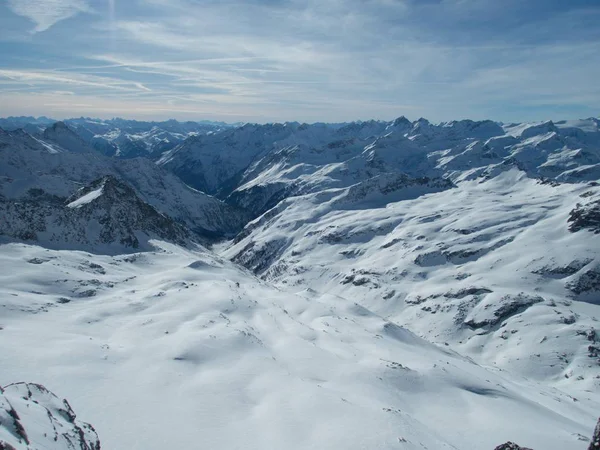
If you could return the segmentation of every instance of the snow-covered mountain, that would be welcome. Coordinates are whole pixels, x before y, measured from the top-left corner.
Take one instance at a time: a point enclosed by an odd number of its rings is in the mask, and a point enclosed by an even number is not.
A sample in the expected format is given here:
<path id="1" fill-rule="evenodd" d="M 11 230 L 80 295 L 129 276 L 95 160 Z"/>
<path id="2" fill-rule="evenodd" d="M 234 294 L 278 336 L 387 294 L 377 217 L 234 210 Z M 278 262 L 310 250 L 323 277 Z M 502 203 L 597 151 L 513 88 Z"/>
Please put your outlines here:
<path id="1" fill-rule="evenodd" d="M 24 241 L 35 242 L 50 248 L 87 250 L 96 253 L 118 254 L 133 251 L 152 249 L 149 240 L 157 238 L 184 246 L 194 239 L 192 233 L 169 217 L 163 215 L 151 206 L 140 199 L 132 188 L 125 183 L 109 175 L 97 180 L 82 188 L 65 201 L 59 197 L 53 196 L 40 190 L 29 191 L 28 196 L 13 200 L 0 199 L 0 214 L 5 218 L 0 224 L 0 234 Z"/>
<path id="2" fill-rule="evenodd" d="M 79 136 L 75 133 L 63 122 L 56 122 L 45 129 L 42 135 L 43 141 L 48 141 L 70 152 L 77 152 L 88 153 L 93 152 L 93 148 L 89 145 Z"/>
<path id="3" fill-rule="evenodd" d="M 231 235 L 240 230 L 247 220 L 247 214 L 239 209 L 228 205 L 212 197 L 188 187 L 172 174 L 158 167 L 151 161 L 145 158 L 122 160 L 105 157 L 93 152 L 80 152 L 68 151 L 57 144 L 63 140 L 47 141 L 30 135 L 21 130 L 9 132 L 0 130 L 0 195 L 6 199 L 16 200 L 29 196 L 33 192 L 38 198 L 41 193 L 66 199 L 82 187 L 97 179 L 110 175 L 123 180 L 133 187 L 139 197 L 162 213 L 166 214 L 203 236 L 208 237 Z M 68 143 L 77 138 L 70 130 L 60 127 L 60 134 Z"/>
<path id="4" fill-rule="evenodd" d="M 90 119 L 54 124 L 40 133 L 0 130 L 0 265 L 11 269 L 0 272 L 0 384 L 33 379 L 64 395 L 96 428 L 106 448 L 275 448 L 490 449 L 507 440 L 535 449 L 585 448 L 600 409 L 600 131 L 598 119 L 517 124 L 464 120 L 438 124 L 401 117 L 391 122 L 373 121 L 344 124 L 248 124 L 185 137 L 176 146 L 162 148 L 160 158 L 113 158 L 91 149 L 90 142 L 115 131 L 138 125 L 118 122 L 92 124 Z M 204 249 L 190 230 L 233 238 Z"/>
<path id="5" fill-rule="evenodd" d="M 569 182 L 597 180 L 600 176 L 600 127 L 597 119 L 512 125 L 503 126 L 491 121 L 456 121 L 435 125 L 424 119 L 412 122 L 402 117 L 392 122 L 362 122 L 343 126 L 318 124 L 311 125 L 294 123 L 245 126 L 210 135 L 191 138 L 163 155 L 158 164 L 168 168 L 193 187 L 228 199 L 229 203 L 250 208 L 256 215 L 264 212 L 284 198 L 334 187 L 346 187 L 383 173 L 403 173 L 416 177 L 441 177 L 456 181 L 493 176 L 512 167 L 518 167 L 532 177 L 542 177 Z"/>
<path id="6" fill-rule="evenodd" d="M 248 225 L 224 254 L 250 269 L 268 281 L 290 290 L 308 289 L 358 301 L 376 313 L 405 326 L 434 342 L 444 343 L 485 363 L 562 387 L 597 391 L 600 386 L 599 338 L 596 333 L 600 299 L 600 237 L 597 233 L 599 188 L 595 183 L 560 184 L 539 182 L 514 168 L 491 179 L 465 181 L 452 188 L 411 183 L 395 184 L 396 190 L 381 189 L 382 184 L 369 182 L 370 190 L 363 190 L 364 183 L 344 189 L 332 189 L 287 199 Z"/>
<path id="7" fill-rule="evenodd" d="M 385 129 L 386 124 L 382 122 L 363 122 L 345 126 L 324 124 L 302 124 L 292 123 L 259 125 L 249 124 L 217 133 L 189 138 L 174 149 L 165 153 L 156 163 L 166 167 L 192 186 L 205 192 L 224 197 L 248 180 L 257 178 L 256 165 L 265 165 L 265 171 L 281 172 L 279 163 L 298 147 L 309 151 L 327 144 L 332 148 L 345 140 L 358 141 L 357 149 L 371 141 L 362 135 L 374 136 Z M 299 176 L 304 172 L 300 166 L 291 176 Z M 303 159 L 301 164 L 311 164 L 312 161 Z M 347 155 L 349 151 L 345 150 L 343 154 Z M 331 157 L 331 151 L 325 158 Z"/>
<path id="8" fill-rule="evenodd" d="M 0 118 L 0 128 L 9 131 L 14 131 L 18 129 L 22 129 L 33 134 L 40 134 L 49 126 L 50 126 L 57 121 L 44 116 L 39 117 L 25 116 L 20 116 L 16 117 L 12 116 L 5 118 Z"/>
<path id="9" fill-rule="evenodd" d="M 81 117 L 59 121 L 44 117 L 9 117 L 0 119 L 0 128 L 10 132 L 20 128 L 37 137 L 45 136 L 52 140 L 47 134 L 57 134 L 53 129 L 57 123 L 60 128 L 65 126 L 74 132 L 84 143 L 79 142 L 75 147 L 68 144 L 62 146 L 70 150 L 81 151 L 84 145 L 106 156 L 114 156 L 122 158 L 149 157 L 157 157 L 184 141 L 187 137 L 218 132 L 237 125 L 220 122 L 205 121 L 195 122 L 191 121 L 181 122 L 174 120 L 159 122 L 149 122 L 116 118 L 108 120 Z"/>
<path id="10" fill-rule="evenodd" d="M 89 145 L 102 154 L 109 156 L 114 156 L 122 158 L 146 157 L 157 158 L 163 153 L 173 148 L 191 136 L 201 135 L 218 132 L 232 126 L 221 122 L 180 122 L 173 120 L 161 122 L 148 122 L 120 119 L 103 120 L 87 118 L 78 119 L 68 119 L 64 122 Z"/>

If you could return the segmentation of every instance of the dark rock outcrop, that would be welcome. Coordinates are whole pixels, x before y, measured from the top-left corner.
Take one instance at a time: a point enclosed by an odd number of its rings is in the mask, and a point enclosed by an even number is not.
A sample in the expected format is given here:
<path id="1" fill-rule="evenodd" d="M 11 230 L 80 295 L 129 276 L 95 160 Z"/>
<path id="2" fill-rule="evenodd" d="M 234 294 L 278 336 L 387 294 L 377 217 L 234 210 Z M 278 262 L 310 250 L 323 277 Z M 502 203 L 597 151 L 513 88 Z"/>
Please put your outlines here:
<path id="1" fill-rule="evenodd" d="M 508 318 L 524 311 L 535 304 L 543 302 L 543 298 L 539 296 L 532 296 L 522 293 L 515 295 L 506 295 L 498 299 L 485 298 L 463 323 L 473 329 L 496 326 Z"/>
<path id="2" fill-rule="evenodd" d="M 506 443 L 496 447 L 495 450 L 531 450 L 531 449 L 524 447 L 522 447 L 512 442 L 508 442 Z"/>
<path id="3" fill-rule="evenodd" d="M 584 205 L 578 204 L 570 213 L 568 221 L 570 223 L 568 231 L 575 232 L 585 229 L 592 231 L 596 234 L 600 234 L 600 200 Z"/>
<path id="4" fill-rule="evenodd" d="M 595 267 L 585 272 L 578 278 L 567 284 L 567 288 L 576 294 L 580 294 L 591 291 L 600 291 L 600 267 Z"/>
<path id="5" fill-rule="evenodd" d="M 592 439 L 588 448 L 588 450 L 596 450 L 600 449 L 600 419 L 599 419 L 594 431 L 594 433 Z"/>

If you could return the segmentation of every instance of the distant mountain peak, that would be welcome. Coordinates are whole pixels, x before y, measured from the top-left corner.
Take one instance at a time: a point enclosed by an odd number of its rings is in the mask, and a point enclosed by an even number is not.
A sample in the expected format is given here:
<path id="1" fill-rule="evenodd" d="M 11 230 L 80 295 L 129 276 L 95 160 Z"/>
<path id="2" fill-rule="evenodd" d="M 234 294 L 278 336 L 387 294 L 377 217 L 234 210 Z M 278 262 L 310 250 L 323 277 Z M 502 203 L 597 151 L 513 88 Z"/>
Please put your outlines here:
<path id="1" fill-rule="evenodd" d="M 60 121 L 53 124 L 44 130 L 43 139 L 50 141 L 69 151 L 77 153 L 86 153 L 94 151 L 88 144 L 65 123 Z"/>
<path id="2" fill-rule="evenodd" d="M 392 126 L 396 127 L 401 126 L 412 126 L 412 122 L 403 115 L 397 118 L 392 122 Z"/>

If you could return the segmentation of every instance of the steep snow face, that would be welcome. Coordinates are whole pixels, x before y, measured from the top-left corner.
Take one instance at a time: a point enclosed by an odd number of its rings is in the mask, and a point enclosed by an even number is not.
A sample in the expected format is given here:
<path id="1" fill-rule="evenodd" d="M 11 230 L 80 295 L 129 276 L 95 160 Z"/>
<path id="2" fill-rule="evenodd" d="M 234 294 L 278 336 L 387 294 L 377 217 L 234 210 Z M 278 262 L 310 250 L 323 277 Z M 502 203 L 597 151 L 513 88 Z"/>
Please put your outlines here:
<path id="1" fill-rule="evenodd" d="M 50 151 L 42 142 L 21 131 L 13 132 L 0 131 L 0 194 L 8 199 L 30 197 L 33 192 L 37 195 L 42 191 L 46 194 L 66 198 L 82 186 L 107 175 L 111 175 L 130 184 L 142 200 L 206 237 L 232 235 L 241 229 L 247 220 L 247 214 L 237 208 L 229 206 L 217 199 L 195 190 L 182 183 L 176 176 L 158 167 L 149 160 L 140 158 L 121 161 L 92 153 L 73 153 L 60 148 L 55 152 Z"/>
<path id="2" fill-rule="evenodd" d="M 91 191 L 86 194 L 67 204 L 67 207 L 72 208 L 80 208 L 84 205 L 88 204 L 96 199 L 102 195 L 104 189 L 104 185 L 96 189 Z"/>
<path id="3" fill-rule="evenodd" d="M 348 189 L 334 189 L 287 199 L 249 225 L 223 253 L 262 277 L 289 290 L 309 288 L 355 301 L 435 342 L 446 343 L 481 362 L 562 387 L 577 396 L 588 390 L 598 391 L 600 386 L 599 341 L 596 319 L 600 310 L 600 235 L 594 233 L 598 228 L 597 207 L 600 191 L 597 185 L 543 183 L 526 177 L 524 173 L 514 169 L 487 180 L 463 182 L 453 188 L 405 181 L 389 193 L 380 182 L 367 182 Z"/>
<path id="4" fill-rule="evenodd" d="M 497 368 L 484 368 L 444 346 L 437 347 L 354 301 L 305 289 L 295 294 L 275 289 L 212 253 L 187 251 L 158 241 L 159 251 L 113 257 L 70 251 L 54 251 L 20 244 L 0 245 L 0 265 L 12 269 L 0 272 L 0 374 L 4 383 L 31 378 L 61 393 L 82 417 L 94 424 L 105 449 L 223 448 L 348 449 L 487 449 L 510 439 L 532 448 L 555 450 L 580 447 L 593 428 L 600 405 L 597 390 L 573 398 L 559 390 L 517 377 Z M 94 290 L 94 296 L 81 293 Z"/>
<path id="5" fill-rule="evenodd" d="M 95 181 L 80 190 L 65 201 L 42 192 L 17 200 L 0 200 L 0 211 L 5 220 L 0 223 L 0 234 L 26 241 L 34 241 L 50 248 L 61 248 L 84 249 L 92 252 L 113 254 L 152 248 L 148 240 L 158 238 L 183 245 L 191 244 L 192 235 L 187 229 L 176 223 L 170 218 L 161 214 L 139 198 L 131 187 L 113 177 L 109 176 Z"/>
<path id="6" fill-rule="evenodd" d="M 77 449 L 86 450 L 100 450 L 100 442 L 94 429 L 91 425 L 78 421 L 67 400 L 61 400 L 43 386 L 38 384 L 20 382 L 0 388 L 0 448 L 8 450 L 20 450 L 43 449 L 68 450 Z"/>

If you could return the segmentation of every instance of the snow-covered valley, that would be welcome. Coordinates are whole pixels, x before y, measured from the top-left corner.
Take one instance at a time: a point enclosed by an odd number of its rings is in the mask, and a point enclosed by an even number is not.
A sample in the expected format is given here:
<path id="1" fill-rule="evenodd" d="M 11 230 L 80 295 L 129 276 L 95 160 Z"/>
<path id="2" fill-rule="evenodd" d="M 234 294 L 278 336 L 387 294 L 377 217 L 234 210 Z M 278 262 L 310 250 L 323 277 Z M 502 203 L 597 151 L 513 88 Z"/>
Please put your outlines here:
<path id="1" fill-rule="evenodd" d="M 193 251 L 157 241 L 158 251 L 119 257 L 100 256 L 81 252 L 51 251 L 21 244 L 4 244 L 1 255 L 1 266 L 12 270 L 1 275 L 2 312 L 0 354 L 3 381 L 34 380 L 66 397 L 80 416 L 94 425 L 104 448 L 150 449 L 169 448 L 430 448 L 491 448 L 507 439 L 544 449 L 579 448 L 592 428 L 599 401 L 597 391 L 583 392 L 577 397 L 496 368 L 484 368 L 448 348 L 433 345 L 355 302 L 333 295 L 322 295 L 306 290 L 292 294 L 269 286 L 231 263 L 202 250 Z"/>
<path id="2" fill-rule="evenodd" d="M 78 418 L 93 425 L 105 449 L 220 448 L 285 449 L 490 449 L 509 440 L 534 449 L 585 449 L 600 412 L 600 134 L 597 120 L 504 125 L 491 122 L 460 121 L 437 125 L 400 118 L 389 123 L 242 125 L 191 136 L 154 159 L 109 157 L 93 148 L 66 148 L 86 141 L 74 120 L 36 133 L 0 131 L 0 387 L 20 382 L 39 383 L 72 406 Z M 71 448 L 67 438 L 48 445 L 39 421 L 26 415 L 29 445 L 0 423 L 0 439 L 19 449 Z M 62 420 L 56 402 L 40 391 L 55 422 L 69 436 L 81 425 Z M 6 401 L 15 404 L 24 385 L 5 388 Z M 14 409 L 27 411 L 27 402 Z"/>

